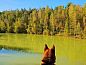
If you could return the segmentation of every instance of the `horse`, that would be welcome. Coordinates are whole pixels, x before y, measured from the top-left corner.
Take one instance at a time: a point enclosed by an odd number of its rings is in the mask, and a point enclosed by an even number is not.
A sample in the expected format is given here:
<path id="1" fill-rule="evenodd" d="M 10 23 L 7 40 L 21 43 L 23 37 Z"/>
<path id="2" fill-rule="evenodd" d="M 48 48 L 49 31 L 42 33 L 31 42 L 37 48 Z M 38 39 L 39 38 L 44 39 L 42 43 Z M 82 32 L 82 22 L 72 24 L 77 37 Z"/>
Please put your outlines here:
<path id="1" fill-rule="evenodd" d="M 55 52 L 55 48 L 54 44 L 52 48 L 48 48 L 47 44 L 45 44 L 45 46 L 43 56 L 42 60 L 41 65 L 55 65 L 55 59 L 56 61 Z"/>

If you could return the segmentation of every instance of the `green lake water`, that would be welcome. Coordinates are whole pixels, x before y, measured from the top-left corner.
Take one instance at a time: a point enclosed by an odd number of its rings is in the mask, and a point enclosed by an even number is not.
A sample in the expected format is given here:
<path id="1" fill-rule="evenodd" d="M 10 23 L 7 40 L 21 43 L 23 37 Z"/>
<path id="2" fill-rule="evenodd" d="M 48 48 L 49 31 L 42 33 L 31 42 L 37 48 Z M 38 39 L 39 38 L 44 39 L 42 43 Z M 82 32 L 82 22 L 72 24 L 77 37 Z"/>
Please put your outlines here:
<path id="1" fill-rule="evenodd" d="M 0 65 L 40 65 L 41 60 L 41 56 L 43 55 L 39 54 L 34 53 L 33 55 L 33 53 L 29 53 L 19 52 L 11 50 L 0 50 Z"/>
<path id="2" fill-rule="evenodd" d="M 12 47 L 27 48 L 29 49 L 29 53 L 20 52 L 12 53 L 8 53 L 9 51 L 7 52 L 6 50 L 6 53 L 0 52 L 0 65 L 40 65 L 43 51 L 45 42 L 47 44 L 48 44 L 49 47 L 52 47 L 53 43 L 55 45 L 56 59 L 56 65 L 86 65 L 86 39 L 77 39 L 65 37 L 51 36 L 37 35 L 21 34 L 6 34 L 2 33 L 4 34 L 0 34 L 0 45 L 4 45 Z"/>

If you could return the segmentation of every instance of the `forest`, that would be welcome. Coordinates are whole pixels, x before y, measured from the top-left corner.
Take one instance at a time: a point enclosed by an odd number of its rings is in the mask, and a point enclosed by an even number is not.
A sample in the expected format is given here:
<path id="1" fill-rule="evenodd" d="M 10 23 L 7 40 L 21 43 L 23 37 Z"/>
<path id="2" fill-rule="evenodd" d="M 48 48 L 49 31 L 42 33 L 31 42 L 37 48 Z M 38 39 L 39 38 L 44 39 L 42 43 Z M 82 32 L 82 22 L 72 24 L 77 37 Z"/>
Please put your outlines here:
<path id="1" fill-rule="evenodd" d="M 25 9 L 8 10 L 0 12 L 0 33 L 21 33 L 30 34 L 49 35 L 57 35 L 72 36 L 78 38 L 86 38 L 86 3 L 84 4 L 83 5 L 83 6 L 72 4 L 74 3 L 68 3 L 66 7 L 62 6 L 58 6 L 53 9 L 54 8 L 49 8 L 48 6 L 38 9 L 35 8 L 31 9 L 29 8 L 28 10 L 24 8 Z"/>

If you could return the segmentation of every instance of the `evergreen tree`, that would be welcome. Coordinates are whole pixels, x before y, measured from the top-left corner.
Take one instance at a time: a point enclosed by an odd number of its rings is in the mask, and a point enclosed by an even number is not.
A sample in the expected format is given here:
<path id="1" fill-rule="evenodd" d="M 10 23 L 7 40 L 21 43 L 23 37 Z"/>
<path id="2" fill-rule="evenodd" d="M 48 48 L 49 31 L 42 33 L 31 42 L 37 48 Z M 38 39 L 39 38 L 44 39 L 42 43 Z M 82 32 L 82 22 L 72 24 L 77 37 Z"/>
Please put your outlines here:
<path id="1" fill-rule="evenodd" d="M 54 9 L 50 8 L 47 6 L 44 8 L 36 9 L 32 9 L 26 10 L 25 8 L 23 9 L 18 10 L 17 8 L 16 10 L 4 11 L 0 12 L 0 32 L 3 33 L 21 33 L 36 34 L 44 34 L 48 35 L 63 34 L 69 36 L 69 35 L 72 36 L 79 36 L 81 38 L 86 37 L 86 4 L 83 5 L 83 6 L 72 4 L 74 3 L 68 3 L 66 7 L 64 9 L 64 6 L 58 6 Z"/>
<path id="2" fill-rule="evenodd" d="M 6 31 L 6 27 L 4 21 L 0 20 L 0 33 L 5 33 Z"/>

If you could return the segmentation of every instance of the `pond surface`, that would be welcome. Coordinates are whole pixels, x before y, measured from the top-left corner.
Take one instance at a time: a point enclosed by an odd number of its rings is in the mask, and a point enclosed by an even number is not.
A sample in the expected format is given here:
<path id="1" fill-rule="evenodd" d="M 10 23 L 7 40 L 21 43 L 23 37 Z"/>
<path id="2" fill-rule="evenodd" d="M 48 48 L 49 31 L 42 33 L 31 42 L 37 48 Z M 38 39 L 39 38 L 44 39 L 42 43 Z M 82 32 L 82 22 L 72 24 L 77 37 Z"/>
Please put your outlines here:
<path id="1" fill-rule="evenodd" d="M 45 43 L 50 47 L 52 47 L 53 43 L 55 45 L 56 61 L 56 65 L 86 65 L 86 39 L 76 39 L 67 37 L 51 36 L 37 35 L 21 34 L 6 34 L 8 33 L 4 34 L 5 33 L 1 34 L 0 32 L 0 45 L 4 45 L 6 46 L 16 48 L 14 47 L 18 48 L 29 49 L 29 52 L 31 53 L 17 52 L 19 51 L 6 50 L 4 49 L 0 50 L 0 65 L 40 65 L 43 51 Z"/>
<path id="2" fill-rule="evenodd" d="M 41 54 L 31 53 L 20 52 L 11 50 L 2 49 L 1 51 L 0 49 L 0 65 L 40 65 L 41 59 Z"/>

